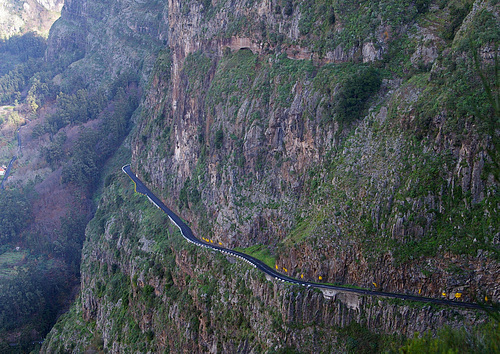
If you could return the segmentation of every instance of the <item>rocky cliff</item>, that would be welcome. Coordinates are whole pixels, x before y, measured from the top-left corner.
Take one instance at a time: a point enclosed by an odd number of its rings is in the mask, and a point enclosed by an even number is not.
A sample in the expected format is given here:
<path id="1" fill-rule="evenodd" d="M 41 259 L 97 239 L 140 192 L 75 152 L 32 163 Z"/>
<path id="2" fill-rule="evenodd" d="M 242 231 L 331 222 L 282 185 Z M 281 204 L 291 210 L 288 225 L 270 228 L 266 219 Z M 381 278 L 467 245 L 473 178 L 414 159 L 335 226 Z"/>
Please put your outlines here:
<path id="1" fill-rule="evenodd" d="M 69 60 L 84 58 L 69 67 L 91 85 L 98 85 L 100 79 L 142 66 L 144 97 L 129 143 L 133 168 L 144 181 L 190 224 L 197 235 L 210 238 L 230 248 L 258 249 L 271 265 L 292 276 L 390 291 L 469 301 L 498 301 L 500 279 L 499 264 L 498 121 L 498 108 L 487 94 L 489 87 L 495 92 L 494 74 L 499 8 L 495 1 L 404 1 L 376 2 L 326 1 L 183 1 L 98 4 L 88 0 L 84 3 L 67 2 L 60 21 L 51 35 L 48 56 L 68 55 Z M 362 298 L 358 299 L 326 299 L 316 292 L 274 284 L 230 259 L 191 248 L 166 228 L 164 219 L 130 193 L 132 187 L 119 173 L 110 175 L 95 219 L 88 227 L 82 262 L 82 291 L 79 301 L 50 334 L 44 349 L 49 352 L 59 348 L 78 352 L 87 347 L 107 348 L 112 351 L 147 350 L 229 351 L 254 352 L 300 347 L 305 341 L 312 350 L 349 349 L 345 337 L 369 346 L 362 338 L 365 330 L 381 350 L 381 333 L 409 334 L 447 324 L 475 323 L 481 319 L 473 314 Z M 71 42 L 76 50 L 60 50 Z"/>
<path id="2" fill-rule="evenodd" d="M 64 1 L 60 0 L 28 0 L 26 1 L 18 0 L 3 1 L 0 5 L 0 38 L 7 38 L 30 31 L 35 31 L 45 36 L 48 34 L 50 28 L 55 20 L 59 17 Z"/>
<path id="3" fill-rule="evenodd" d="M 267 245 L 276 256 L 278 265 L 297 275 L 368 286 L 374 282 L 387 290 L 410 292 L 422 291 L 431 296 L 467 289 L 469 299 L 488 292 L 498 297 L 498 265 L 487 249 L 498 249 L 497 186 L 493 174 L 484 171 L 489 159 L 487 151 L 494 148 L 482 134 L 479 119 L 472 116 L 473 107 L 453 107 L 457 95 L 444 92 L 444 72 L 453 76 L 458 90 L 464 89 L 463 76 L 475 75 L 470 63 L 460 61 L 469 37 L 482 35 L 466 28 L 493 9 L 485 3 L 476 3 L 452 42 L 446 42 L 436 22 L 447 20 L 447 14 L 435 6 L 427 10 L 425 18 L 397 11 L 379 13 L 380 22 L 356 42 L 345 39 L 346 26 L 353 14 L 333 5 L 334 24 L 313 6 L 312 28 L 329 26 L 330 41 L 324 41 L 333 49 L 314 50 L 324 32 L 300 30 L 306 5 L 292 4 L 289 12 L 272 2 L 256 4 L 182 4 L 174 2 L 169 9 L 169 46 L 172 52 L 171 75 L 165 78 L 155 75 L 153 88 L 146 97 L 147 118 L 140 122 L 133 149 L 133 163 L 145 179 L 164 191 L 164 196 L 195 224 L 199 234 L 207 233 L 220 239 L 225 245 L 245 247 L 259 243 Z M 380 71 L 381 84 L 366 106 L 358 102 L 354 115 L 345 116 L 338 111 L 348 94 L 360 96 L 366 92 L 346 92 L 346 86 L 365 85 L 371 78 L 366 62 Z M 408 46 L 396 58 L 390 57 L 399 46 Z M 308 60 L 298 60 L 301 52 L 312 52 Z M 491 269 L 480 277 L 475 273 L 478 268 Z M 398 15 L 406 26 L 392 23 Z M 335 50 L 353 54 L 335 56 Z M 281 43 L 271 40 L 280 35 Z M 359 4 L 357 11 L 367 10 Z M 486 45 L 483 56 L 491 49 Z"/>
<path id="4" fill-rule="evenodd" d="M 56 61 L 69 66 L 60 79 L 70 79 L 79 82 L 83 82 L 95 89 L 113 81 L 119 76 L 147 74 L 154 62 L 155 54 L 159 47 L 166 42 L 166 30 L 168 26 L 168 21 L 164 19 L 163 6 L 160 2 L 118 2 L 66 1 L 62 11 L 62 15 L 52 28 L 46 57 L 47 61 Z"/>
<path id="5" fill-rule="evenodd" d="M 45 341 L 43 352 L 83 352 L 87 350 L 108 350 L 112 352 L 159 352 L 166 350 L 177 352 L 280 352 L 297 349 L 301 352 L 335 352 L 339 350 L 373 352 L 397 347 L 403 337 L 431 329 L 435 331 L 444 325 L 461 326 L 475 326 L 487 319 L 484 315 L 469 311 L 364 296 L 327 293 L 267 280 L 264 275 L 248 265 L 233 258 L 187 244 L 166 216 L 142 196 L 133 192 L 133 185 L 126 175 L 116 172 L 109 177 L 96 215 L 87 228 L 87 240 L 83 253 L 81 295 L 69 312 L 62 316 Z"/>

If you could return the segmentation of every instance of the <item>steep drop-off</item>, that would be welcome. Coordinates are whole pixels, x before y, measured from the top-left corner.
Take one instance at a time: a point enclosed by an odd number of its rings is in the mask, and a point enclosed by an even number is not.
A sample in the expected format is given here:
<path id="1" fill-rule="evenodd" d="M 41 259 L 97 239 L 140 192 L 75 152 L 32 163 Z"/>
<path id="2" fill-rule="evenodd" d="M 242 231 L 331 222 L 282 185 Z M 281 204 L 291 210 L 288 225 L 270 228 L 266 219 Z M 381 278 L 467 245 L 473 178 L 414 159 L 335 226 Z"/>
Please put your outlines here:
<path id="1" fill-rule="evenodd" d="M 64 1 L 62 0 L 10 0 L 4 1 L 0 4 L 0 38 L 8 38 L 12 36 L 32 31 L 38 32 L 42 35 L 47 36 L 50 28 L 55 20 L 59 17 Z"/>
<path id="2" fill-rule="evenodd" d="M 231 248 L 259 249 L 261 256 L 283 273 L 309 280 L 346 284 L 411 294 L 470 301 L 499 301 L 499 272 L 498 109 L 485 92 L 493 84 L 496 46 L 499 42 L 499 9 L 496 1 L 398 1 L 382 2 L 320 1 L 170 1 L 166 4 L 150 2 L 100 6 L 88 0 L 82 8 L 70 1 L 51 37 L 48 55 L 85 58 L 69 67 L 90 84 L 156 57 L 154 68 L 142 71 L 144 92 L 140 115 L 128 142 L 133 168 L 164 201 L 190 223 L 196 234 Z M 167 348 L 172 350 L 244 352 L 298 348 L 309 351 L 352 350 L 350 338 L 368 351 L 384 348 L 383 334 L 411 335 L 415 331 L 434 330 L 444 324 L 474 326 L 485 318 L 475 313 L 366 299 L 325 299 L 314 291 L 270 283 L 245 265 L 189 246 L 166 227 L 166 219 L 131 192 L 133 187 L 119 171 L 109 175 L 95 219 L 89 224 L 82 260 L 82 288 L 80 298 L 50 334 L 43 350 L 50 352 L 58 348 L 78 352 L 86 348 L 151 351 Z M 141 44 L 153 37 L 156 45 L 135 51 L 134 42 L 119 43 L 122 31 Z M 107 34 L 93 37 L 94 28 L 107 24 Z M 97 57 L 105 59 L 97 69 L 87 64 Z M 157 48 L 160 40 L 164 47 L 156 56 L 150 50 Z M 77 50 L 60 51 L 72 42 Z M 115 160 L 115 169 L 127 162 Z M 392 343 L 402 343 L 396 335 Z"/>
<path id="3" fill-rule="evenodd" d="M 490 114 L 471 54 L 480 44 L 485 63 L 491 58 L 490 27 L 480 27 L 483 16 L 496 19 L 487 3 L 476 3 L 452 42 L 444 40 L 437 24 L 448 16 L 435 5 L 422 16 L 415 12 L 380 12 L 381 24 L 360 34 L 379 41 L 374 43 L 363 40 L 352 43 L 343 38 L 353 14 L 334 4 L 335 22 L 329 30 L 336 49 L 350 46 L 353 55 L 336 57 L 324 49 L 315 53 L 311 47 L 321 42 L 322 30 L 303 35 L 292 27 L 303 20 L 305 5 L 294 4 L 292 14 L 277 11 L 278 3 L 216 5 L 205 8 L 197 2 L 181 5 L 174 2 L 168 14 L 172 28 L 168 42 L 172 52 L 171 75 L 157 74 L 146 97 L 147 118 L 140 121 L 133 149 L 133 161 L 142 177 L 161 190 L 172 205 L 177 205 L 182 215 L 192 221 L 200 234 L 209 234 L 230 247 L 265 244 L 277 258 L 277 265 L 296 275 L 370 287 L 373 281 L 386 290 L 438 295 L 460 292 L 470 299 L 488 295 L 498 297 L 498 191 L 489 151 L 495 150 L 482 117 L 472 115 L 476 106 Z M 300 53 L 285 54 L 299 42 L 311 55 L 312 60 L 291 60 Z M 320 4 L 312 2 L 313 26 L 324 27 Z M 233 16 L 245 23 L 232 33 L 224 26 Z M 272 43 L 274 28 L 281 29 L 282 43 Z M 390 23 L 398 16 L 406 22 L 404 27 Z M 385 29 L 393 38 L 375 36 Z M 374 45 L 386 56 L 369 51 Z M 359 5 L 358 12 L 367 11 L 368 5 Z"/>

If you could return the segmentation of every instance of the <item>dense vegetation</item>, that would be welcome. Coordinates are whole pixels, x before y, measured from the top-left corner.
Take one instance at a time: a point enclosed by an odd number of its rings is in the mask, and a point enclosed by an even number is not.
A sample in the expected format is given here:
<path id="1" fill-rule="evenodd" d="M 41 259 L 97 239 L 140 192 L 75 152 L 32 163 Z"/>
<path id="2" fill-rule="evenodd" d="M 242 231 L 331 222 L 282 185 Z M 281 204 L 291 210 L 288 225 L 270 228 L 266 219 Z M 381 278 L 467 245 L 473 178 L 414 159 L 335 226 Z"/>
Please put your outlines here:
<path id="1" fill-rule="evenodd" d="M 380 75 L 375 68 L 363 68 L 347 79 L 337 96 L 338 103 L 337 104 L 336 111 L 339 122 L 351 122 L 362 115 L 365 111 L 367 102 L 370 97 L 379 90 L 381 83 Z"/>
<path id="2" fill-rule="evenodd" d="M 6 190 L 0 192 L 0 224 L 2 229 L 0 234 L 0 317 L 0 349 L 5 350 L 8 346 L 6 340 L 10 337 L 6 334 L 12 330 L 19 330 L 21 334 L 19 338 L 14 338 L 14 343 L 18 343 L 21 350 L 26 350 L 33 346 L 33 341 L 39 342 L 50 329 L 53 324 L 60 309 L 66 305 L 61 293 L 69 292 L 75 278 L 79 273 L 80 248 L 83 241 L 82 237 L 87 220 L 85 215 L 69 215 L 61 221 L 62 225 L 56 241 L 52 241 L 24 231 L 32 218 L 31 205 L 35 196 L 32 187 L 24 190 Z"/>
<path id="3" fill-rule="evenodd" d="M 37 96 L 41 96 L 40 88 L 45 96 L 55 95 L 55 91 L 49 92 L 53 85 L 50 79 L 54 76 L 50 72 L 56 70 L 55 65 L 48 66 L 43 60 L 43 56 L 46 48 L 46 40 L 33 33 L 28 33 L 21 36 L 15 36 L 0 42 L 0 104 L 11 104 L 15 102 L 19 102 L 23 98 L 21 92 L 25 89 L 30 88 L 29 97 L 25 99 L 34 107 L 35 103 L 34 95 L 37 90 L 39 91 Z"/>
<path id="4" fill-rule="evenodd" d="M 0 236 L 0 245 L 17 241 L 16 237 L 24 226 L 25 226 L 30 215 L 30 210 L 31 206 L 25 194 L 18 191 L 2 191 L 0 194 L 0 223 L 1 227 Z"/>
<path id="5" fill-rule="evenodd" d="M 165 197 L 172 198 L 180 213 L 196 219 L 198 231 L 209 237 L 231 235 L 231 242 L 254 246 L 241 248 L 273 265 L 303 262 L 288 274 L 314 279 L 330 265 L 344 261 L 347 275 L 323 281 L 340 281 L 357 270 L 355 285 L 366 287 L 379 269 L 416 269 L 410 280 L 388 286 L 416 294 L 420 277 L 445 288 L 468 282 L 475 270 L 469 259 L 491 264 L 500 256 L 493 238 L 499 231 L 498 66 L 480 50 L 496 51 L 500 38 L 497 16 L 486 8 L 471 15 L 473 0 L 412 0 L 390 1 L 279 0 L 270 2 L 270 19 L 255 21 L 251 16 L 228 14 L 228 24 L 216 40 L 247 36 L 262 44 L 262 52 L 222 50 L 222 56 L 200 50 L 189 54 L 183 63 L 179 91 L 183 101 L 178 112 L 197 107 L 189 116 L 173 116 L 174 107 L 167 102 L 172 59 L 168 49 L 160 54 L 148 87 L 159 92 L 143 108 L 133 147 L 139 174 Z M 187 246 L 179 235 L 165 226 L 169 220 L 140 196 L 134 195 L 129 181 L 118 168 L 131 157 L 121 150 L 121 161 L 110 159 L 130 130 L 130 120 L 140 101 L 140 74 L 123 70 L 112 74 L 114 83 L 98 88 L 87 83 L 101 79 L 79 77 L 77 64 L 67 71 L 66 62 L 82 56 L 81 48 L 67 55 L 65 61 L 42 62 L 45 41 L 31 34 L 0 43 L 0 103 L 12 105 L 35 125 L 31 138 L 41 142 L 39 165 L 52 172 L 58 186 L 76 198 L 54 224 L 37 226 L 37 180 L 0 193 L 0 224 L 0 335 L 21 327 L 20 347 L 23 351 L 47 331 L 67 298 L 58 298 L 75 284 L 80 272 L 80 254 L 86 226 L 96 207 L 89 202 L 96 188 L 103 188 L 103 197 L 87 230 L 89 236 L 82 270 L 89 275 L 78 303 L 65 315 L 48 341 L 54 340 L 57 350 L 111 350 L 115 342 L 131 351 L 156 351 L 176 326 L 182 328 L 172 346 L 176 351 L 219 332 L 222 342 L 256 340 L 252 314 L 265 314 L 261 324 L 280 334 L 303 330 L 324 339 L 324 331 L 299 320 L 286 323 L 280 290 L 266 300 L 253 293 L 248 282 L 253 281 L 266 289 L 274 285 L 223 258 Z M 372 333 L 362 324 L 335 328 L 346 351 L 369 352 L 400 349 L 404 352 L 463 349 L 493 351 L 498 349 L 498 323 L 488 324 L 469 332 L 445 329 L 436 339 L 429 335 L 409 340 Z M 183 132 L 179 121 L 192 125 L 190 146 L 199 146 L 183 169 L 169 169 Z M 228 2 L 199 0 L 205 25 Z M 157 18 L 133 29 L 135 43 L 142 42 L 141 31 L 152 31 L 154 21 L 164 21 L 159 13 Z M 96 320 L 97 307 L 106 308 L 113 328 Z M 336 49 L 345 54 L 347 63 L 326 63 Z M 363 45 L 372 44 L 376 59 L 363 62 Z M 311 60 L 290 59 L 301 51 L 293 48 L 308 48 Z M 463 293 L 467 301 L 483 295 L 482 288 Z M 182 1 L 180 15 L 186 16 L 197 7 Z M 291 295 L 294 300 L 319 294 L 299 291 Z M 102 183 L 101 171 L 107 165 L 112 171 Z M 465 181 L 476 169 L 475 184 Z M 283 141 L 287 134 L 297 139 L 293 143 Z M 63 343 L 76 337 L 80 338 L 63 348 Z M 256 2 L 251 0 L 244 4 L 250 10 Z M 269 349 L 264 342 L 256 351 Z"/>
<path id="6" fill-rule="evenodd" d="M 32 254 L 28 255 L 24 254 L 22 261 L 14 263 L 10 266 L 18 269 L 13 274 L 0 276 L 0 338 L 0 351 L 5 352 L 11 352 L 15 349 L 8 347 L 12 343 L 17 343 L 19 352 L 25 351 L 33 347 L 33 343 L 38 343 L 51 328 L 62 308 L 66 306 L 61 294 L 71 290 L 72 278 L 67 272 L 65 266 L 45 256 Z M 13 341 L 7 342 L 10 337 L 7 333 L 13 330 L 20 331 L 20 337 L 13 336 Z M 4 253 L 0 255 L 0 260 L 4 260 L 8 257 L 13 257 L 13 253 Z M 2 269 L 8 265 L 2 264 Z"/>
<path id="7" fill-rule="evenodd" d="M 46 63 L 42 59 L 46 46 L 46 40 L 30 33 L 22 36 L 13 37 L 0 43 L 0 63 L 7 63 L 0 68 L 0 103 L 12 105 L 10 116 L 1 119 L 0 123 L 17 126 L 27 118 L 33 121 L 40 121 L 33 130 L 31 139 L 41 139 L 40 154 L 54 172 L 61 168 L 60 189 L 72 190 L 76 197 L 74 201 L 60 201 L 67 204 L 63 216 L 55 220 L 55 226 L 48 230 L 43 221 L 45 210 L 33 210 L 33 206 L 42 196 L 37 190 L 37 185 L 42 181 L 40 177 L 0 192 L 0 310 L 0 329 L 1 345 L 7 346 L 7 341 L 18 344 L 19 350 L 28 350 L 49 331 L 61 309 L 67 306 L 68 297 L 79 279 L 81 250 L 85 235 L 85 228 L 93 209 L 88 200 L 93 194 L 101 175 L 100 169 L 120 144 L 130 129 L 129 121 L 138 104 L 137 80 L 132 74 L 122 75 L 105 91 L 95 92 L 71 79 L 71 84 L 55 84 L 53 78 L 65 68 L 57 62 Z M 40 118 L 41 108 L 48 109 L 51 113 Z M 78 126 L 77 134 L 67 132 Z M 42 143 L 43 139 L 47 139 L 49 143 Z M 21 333 L 17 337 L 10 333 Z M 96 123 L 84 125 L 91 121 Z"/>
<path id="8" fill-rule="evenodd" d="M 464 328 L 454 329 L 446 326 L 438 330 L 436 336 L 429 332 L 419 335 L 415 333 L 414 338 L 409 338 L 399 352 L 408 353 L 456 353 L 460 352 L 471 353 L 497 353 L 500 349 L 500 309 L 498 305 L 495 305 L 493 310 L 488 310 L 488 312 L 491 322 L 482 324 L 470 330 L 465 330 Z"/>
<path id="9" fill-rule="evenodd" d="M 23 35 L 17 35 L 13 36 L 8 39 L 0 39 L 0 76 L 3 76 L 15 68 L 15 66 L 31 59 L 31 60 L 43 57 L 46 49 L 46 40 L 42 37 L 33 32 L 29 32 Z"/>

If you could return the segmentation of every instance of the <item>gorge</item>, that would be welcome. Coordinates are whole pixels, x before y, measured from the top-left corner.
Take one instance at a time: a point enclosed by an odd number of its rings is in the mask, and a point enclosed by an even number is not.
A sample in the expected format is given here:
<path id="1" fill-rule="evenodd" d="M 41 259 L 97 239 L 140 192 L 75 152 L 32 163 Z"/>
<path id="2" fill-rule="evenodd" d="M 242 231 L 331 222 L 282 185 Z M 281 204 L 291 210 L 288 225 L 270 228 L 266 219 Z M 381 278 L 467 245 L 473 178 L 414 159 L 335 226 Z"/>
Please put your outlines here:
<path id="1" fill-rule="evenodd" d="M 19 101 L 30 115 L 22 136 L 26 144 L 6 186 L 8 192 L 36 189 L 27 199 L 34 205 L 33 218 L 17 231 L 25 241 L 34 233 L 48 238 L 47 257 L 60 257 L 78 269 L 73 285 L 64 291 L 73 302 L 47 335 L 40 352 L 345 352 L 418 351 L 418 345 L 453 342 L 471 352 L 492 350 L 498 337 L 497 305 L 500 294 L 500 235 L 498 63 L 500 4 L 493 0 L 392 0 L 376 1 L 326 0 L 160 0 L 84 1 L 66 0 L 59 19 L 52 25 L 43 56 L 44 70 L 35 71 L 16 94 L 5 89 L 5 104 Z M 188 244 L 166 215 L 138 193 L 120 168 L 129 163 L 139 179 L 203 241 L 252 256 L 283 275 L 302 281 L 443 300 L 441 305 L 315 289 L 279 282 L 232 257 Z M 446 301 L 484 305 L 489 311 L 447 306 Z M 73 220 L 79 215 L 78 234 L 61 219 Z M 42 210 L 50 210 L 50 223 Z M 64 258 L 68 247 L 74 256 Z"/>

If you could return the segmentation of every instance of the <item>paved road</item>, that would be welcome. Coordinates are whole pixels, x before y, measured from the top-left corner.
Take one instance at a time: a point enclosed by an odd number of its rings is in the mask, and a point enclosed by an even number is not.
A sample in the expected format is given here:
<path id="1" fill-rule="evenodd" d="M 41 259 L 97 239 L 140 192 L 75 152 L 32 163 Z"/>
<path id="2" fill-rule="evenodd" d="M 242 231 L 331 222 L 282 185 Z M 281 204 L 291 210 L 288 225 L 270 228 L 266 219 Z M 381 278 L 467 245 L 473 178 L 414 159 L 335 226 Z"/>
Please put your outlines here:
<path id="1" fill-rule="evenodd" d="M 14 162 L 17 158 L 17 156 L 14 156 L 10 161 L 5 174 L 0 184 L 0 190 L 4 190 L 5 189 L 4 185 L 5 181 L 7 181 L 11 169 Z M 22 153 L 22 147 L 21 142 L 20 131 L 21 127 L 19 127 L 17 131 L 18 145 L 19 153 Z"/>
<path id="2" fill-rule="evenodd" d="M 221 252 L 225 254 L 239 258 L 279 281 L 286 282 L 307 287 L 322 289 L 336 290 L 364 295 L 377 296 L 429 303 L 476 309 L 485 309 L 485 307 L 479 304 L 423 297 L 403 294 L 382 292 L 356 288 L 332 285 L 328 284 L 303 281 L 286 276 L 269 267 L 263 262 L 255 258 L 240 252 L 228 249 L 202 241 L 195 237 L 191 229 L 157 197 L 153 194 L 131 170 L 130 165 L 126 165 L 121 168 L 134 182 L 136 192 L 147 196 L 149 200 L 168 215 L 170 219 L 180 230 L 183 237 L 189 242 L 199 246 Z"/>
<path id="3" fill-rule="evenodd" d="M 9 175 L 11 169 L 14 162 L 17 158 L 17 156 L 14 156 L 10 161 L 8 165 L 4 176 L 0 184 L 0 188 L 1 190 L 5 189 L 4 187 L 4 183 L 7 179 Z"/>

